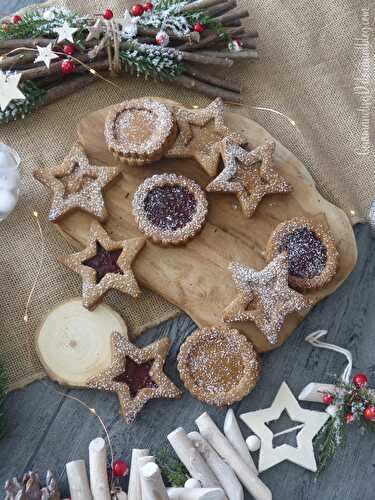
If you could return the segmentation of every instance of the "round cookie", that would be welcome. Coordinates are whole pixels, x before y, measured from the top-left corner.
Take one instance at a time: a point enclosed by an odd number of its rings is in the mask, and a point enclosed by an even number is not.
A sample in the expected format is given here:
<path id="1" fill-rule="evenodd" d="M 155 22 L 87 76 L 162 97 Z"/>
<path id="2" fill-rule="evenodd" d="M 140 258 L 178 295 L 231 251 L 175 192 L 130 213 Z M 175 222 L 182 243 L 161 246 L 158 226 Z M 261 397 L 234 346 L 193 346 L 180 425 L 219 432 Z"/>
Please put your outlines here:
<path id="1" fill-rule="evenodd" d="M 333 236 L 328 229 L 321 224 L 316 224 L 312 220 L 302 217 L 297 217 L 281 223 L 276 228 L 272 234 L 267 244 L 266 253 L 267 262 L 270 262 L 279 254 L 286 251 L 288 255 L 289 279 L 289 284 L 294 287 L 300 289 L 309 289 L 322 287 L 331 281 L 336 273 L 338 262 L 338 254 Z"/>
<path id="2" fill-rule="evenodd" d="M 105 122 L 104 134 L 107 146 L 117 159 L 130 165 L 139 166 L 159 160 L 175 141 L 177 130 L 177 126 L 173 114 L 165 105 L 158 101 L 145 98 L 127 100 L 113 108 L 108 115 Z"/>
<path id="3" fill-rule="evenodd" d="M 173 174 L 160 174 L 146 179 L 135 192 L 133 200 L 133 214 L 139 228 L 147 237 L 152 239 L 155 243 L 163 245 L 183 245 L 201 231 L 206 219 L 208 206 L 206 197 L 200 186 L 191 179 Z"/>
<path id="4" fill-rule="evenodd" d="M 212 405 L 223 406 L 242 400 L 255 386 L 260 373 L 260 363 L 256 352 L 252 344 L 238 330 L 227 327 L 200 328 L 189 336 L 180 349 L 178 356 L 178 371 L 185 386 L 191 393 L 195 397 L 201 401 Z"/>

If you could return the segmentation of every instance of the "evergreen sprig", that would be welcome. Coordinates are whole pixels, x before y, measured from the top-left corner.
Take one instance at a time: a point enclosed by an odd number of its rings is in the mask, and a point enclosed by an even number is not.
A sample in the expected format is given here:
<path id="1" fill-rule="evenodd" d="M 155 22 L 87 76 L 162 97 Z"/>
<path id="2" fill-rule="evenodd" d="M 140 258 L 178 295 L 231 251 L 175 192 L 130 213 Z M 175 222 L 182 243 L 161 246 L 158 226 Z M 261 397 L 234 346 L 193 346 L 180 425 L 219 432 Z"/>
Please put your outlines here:
<path id="1" fill-rule="evenodd" d="M 177 487 L 183 487 L 185 483 L 190 477 L 187 470 L 174 454 L 165 448 L 162 448 L 156 456 L 156 460 L 160 468 L 162 475 L 164 479 L 170 486 Z"/>
<path id="2" fill-rule="evenodd" d="M 3 366 L 1 364 L 0 366 L 0 437 L 1 439 L 4 435 L 6 431 L 6 419 L 4 407 L 5 398 L 6 394 L 7 382 Z"/>
<path id="3" fill-rule="evenodd" d="M 38 85 L 32 81 L 20 82 L 19 88 L 25 97 L 25 100 L 17 99 L 11 101 L 4 111 L 0 111 L 0 124 L 7 123 L 21 118 L 22 119 L 40 105 L 42 104 L 46 96 L 46 91 L 38 87 Z"/>
<path id="4" fill-rule="evenodd" d="M 353 383 L 347 383 L 338 378 L 335 383 L 335 391 L 328 393 L 332 399 L 331 404 L 336 407 L 336 412 L 326 423 L 316 437 L 314 441 L 318 451 L 318 464 L 317 475 L 319 475 L 327 466 L 339 449 L 345 446 L 347 435 L 347 427 L 348 423 L 353 422 L 357 423 L 365 430 L 375 433 L 375 422 L 369 421 L 364 418 L 363 413 L 366 407 L 375 405 L 374 393 L 366 387 L 359 387 Z M 347 417 L 350 417 L 347 421 Z"/>
<path id="5" fill-rule="evenodd" d="M 150 77 L 161 80 L 167 80 L 172 79 L 182 73 L 183 65 L 169 50 L 154 46 L 140 44 L 136 42 L 127 42 L 120 52 L 120 56 L 124 69 L 132 74 L 145 76 L 146 78 Z"/>
<path id="6" fill-rule="evenodd" d="M 36 38 L 40 37 L 53 38 L 57 35 L 55 29 L 62 26 L 66 21 L 70 26 L 79 28 L 79 30 L 75 35 L 79 41 L 81 34 L 81 30 L 83 30 L 83 19 L 76 14 L 64 9 L 55 8 L 53 9 L 37 9 L 23 14 L 20 22 L 16 23 L 3 23 L 0 27 L 0 40 Z M 51 15 L 49 17 L 44 14 L 47 12 Z"/>
<path id="7" fill-rule="evenodd" d="M 203 10 L 189 13 L 186 13 L 186 17 L 190 25 L 193 26 L 195 23 L 199 23 L 205 26 L 205 29 L 216 33 L 221 39 L 229 42 L 231 39 L 230 35 L 222 24 L 221 22 L 209 15 Z"/>

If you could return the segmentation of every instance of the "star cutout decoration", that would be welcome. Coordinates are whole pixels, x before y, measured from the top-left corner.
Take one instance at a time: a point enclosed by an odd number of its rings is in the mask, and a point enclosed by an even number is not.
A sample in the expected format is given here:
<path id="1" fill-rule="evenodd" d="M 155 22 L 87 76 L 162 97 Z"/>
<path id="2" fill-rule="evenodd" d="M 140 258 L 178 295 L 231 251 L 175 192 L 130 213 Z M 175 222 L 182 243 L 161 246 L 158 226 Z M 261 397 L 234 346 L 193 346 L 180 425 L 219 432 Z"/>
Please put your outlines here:
<path id="1" fill-rule="evenodd" d="M 279 193 L 286 193 L 292 190 L 291 186 L 277 173 L 273 167 L 273 154 L 275 150 L 275 141 L 270 141 L 249 152 L 238 145 L 233 143 L 230 140 L 226 139 L 221 142 L 221 152 L 224 165 L 224 169 L 206 188 L 207 191 L 216 191 L 234 193 L 237 197 L 239 201 L 243 212 L 246 217 L 251 217 L 262 199 L 265 195 Z"/>
<path id="2" fill-rule="evenodd" d="M 287 460 L 295 463 L 311 471 L 315 472 L 317 468 L 312 442 L 314 437 L 319 431 L 330 417 L 327 412 L 312 411 L 301 408 L 287 384 L 283 382 L 270 408 L 251 412 L 240 415 L 240 417 L 261 440 L 261 444 L 258 467 L 260 473 L 275 465 Z M 302 428 L 298 433 L 296 437 L 297 447 L 286 444 L 277 447 L 273 447 L 273 434 L 266 423 L 279 419 L 284 410 L 286 411 L 290 419 L 304 424 Z"/>
<path id="3" fill-rule="evenodd" d="M 90 165 L 87 157 L 81 145 L 77 143 L 73 147 L 69 154 L 64 160 L 61 166 L 50 168 L 36 169 L 33 173 L 34 177 L 53 192 L 51 207 L 49 214 L 49 219 L 54 222 L 58 221 L 69 213 L 78 209 L 88 213 L 103 222 L 107 217 L 107 211 L 105 207 L 103 195 L 102 191 L 110 185 L 117 177 L 121 173 L 122 167 L 114 167 Z"/>
<path id="4" fill-rule="evenodd" d="M 51 60 L 58 59 L 59 57 L 52 49 L 52 42 L 45 47 L 42 47 L 37 45 L 38 55 L 34 61 L 34 63 L 41 62 L 42 62 L 48 67 L 46 68 L 50 68 L 50 66 Z"/>
<path id="5" fill-rule="evenodd" d="M 288 314 L 308 308 L 311 304 L 310 300 L 288 286 L 288 258 L 286 252 L 280 254 L 263 269 L 259 271 L 237 263 L 231 263 L 229 267 L 239 295 L 225 310 L 223 318 L 225 322 L 253 321 L 272 345 L 278 341 L 278 335 Z"/>
<path id="6" fill-rule="evenodd" d="M 119 400 L 122 414 L 127 422 L 131 423 L 142 408 L 149 400 L 158 398 L 173 399 L 180 397 L 181 392 L 166 375 L 163 370 L 170 345 L 169 339 L 165 337 L 143 348 L 138 348 L 116 331 L 112 336 L 112 357 L 111 366 L 96 376 L 90 379 L 87 384 L 90 388 L 105 390 L 117 393 Z"/>
<path id="7" fill-rule="evenodd" d="M 119 241 L 113 241 L 99 223 L 95 221 L 91 225 L 88 237 L 88 243 L 85 249 L 80 252 L 59 258 L 59 262 L 81 275 L 82 281 L 82 302 L 83 306 L 89 309 L 94 309 L 108 290 L 115 289 L 129 295 L 136 297 L 140 294 L 140 290 L 130 265 L 144 245 L 146 240 L 143 238 L 136 238 Z"/>
<path id="8" fill-rule="evenodd" d="M 25 97 L 18 87 L 19 81 L 20 83 L 21 73 L 9 72 L 4 72 L 0 70 L 0 105 L 1 111 L 5 111 L 11 101 L 18 99 L 25 100 Z"/>
<path id="9" fill-rule="evenodd" d="M 71 27 L 68 23 L 67 21 L 64 21 L 63 25 L 60 27 L 55 28 L 54 31 L 58 34 L 58 38 L 57 43 L 60 43 L 64 41 L 68 41 L 74 43 L 73 34 L 77 32 L 78 28 Z"/>
<path id="10" fill-rule="evenodd" d="M 99 40 L 99 39 L 107 30 L 106 26 L 102 23 L 102 21 L 99 17 L 92 26 L 88 26 L 87 31 L 88 29 L 88 34 L 86 38 L 86 42 L 90 41 L 94 39 Z"/>
<path id="11" fill-rule="evenodd" d="M 179 130 L 177 138 L 171 149 L 167 151 L 166 157 L 175 158 L 191 158 L 196 160 L 203 168 L 210 177 L 216 176 L 220 160 L 220 155 L 221 141 L 226 138 L 230 139 L 232 143 L 243 144 L 248 141 L 239 134 L 231 131 L 224 123 L 224 105 L 221 98 L 217 98 L 205 108 L 192 110 L 184 108 L 176 108 L 175 115 Z"/>

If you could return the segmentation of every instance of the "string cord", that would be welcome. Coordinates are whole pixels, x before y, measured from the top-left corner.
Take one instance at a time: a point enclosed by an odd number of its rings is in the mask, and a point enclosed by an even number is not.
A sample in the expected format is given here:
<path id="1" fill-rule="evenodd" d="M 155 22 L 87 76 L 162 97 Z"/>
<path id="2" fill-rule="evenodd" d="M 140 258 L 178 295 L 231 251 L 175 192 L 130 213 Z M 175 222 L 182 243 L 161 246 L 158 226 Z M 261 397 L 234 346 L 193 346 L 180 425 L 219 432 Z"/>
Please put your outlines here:
<path id="1" fill-rule="evenodd" d="M 352 370 L 353 361 L 351 352 L 348 350 L 336 345 L 325 342 L 320 341 L 319 339 L 327 335 L 329 331 L 325 330 L 318 330 L 306 336 L 305 341 L 316 347 L 334 351 L 344 355 L 347 360 L 347 365 L 343 372 L 341 376 L 342 381 L 347 384 L 350 382 L 350 378 Z"/>

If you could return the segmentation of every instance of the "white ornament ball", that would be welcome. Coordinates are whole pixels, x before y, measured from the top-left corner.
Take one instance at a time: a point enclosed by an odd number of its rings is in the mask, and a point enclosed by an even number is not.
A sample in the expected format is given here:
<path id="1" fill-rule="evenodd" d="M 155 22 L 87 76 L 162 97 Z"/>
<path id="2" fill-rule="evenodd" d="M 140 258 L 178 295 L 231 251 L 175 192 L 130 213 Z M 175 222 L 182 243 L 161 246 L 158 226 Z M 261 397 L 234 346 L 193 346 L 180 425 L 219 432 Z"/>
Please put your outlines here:
<path id="1" fill-rule="evenodd" d="M 8 214 L 9 213 L 15 208 L 17 201 L 17 196 L 13 193 L 9 191 L 4 190 L 0 190 L 0 213 L 4 213 Z"/>
<path id="2" fill-rule="evenodd" d="M 159 46 L 164 47 L 168 46 L 170 40 L 169 36 L 166 32 L 162 31 L 159 31 L 156 36 L 155 39 L 156 42 Z"/>
<path id="3" fill-rule="evenodd" d="M 255 452 L 259 450 L 261 445 L 260 439 L 255 435 L 251 435 L 246 439 L 246 443 L 248 447 L 251 452 Z"/>
<path id="4" fill-rule="evenodd" d="M 194 478 L 191 478 L 187 480 L 184 485 L 185 488 L 192 489 L 201 488 L 202 486 L 199 480 Z"/>

